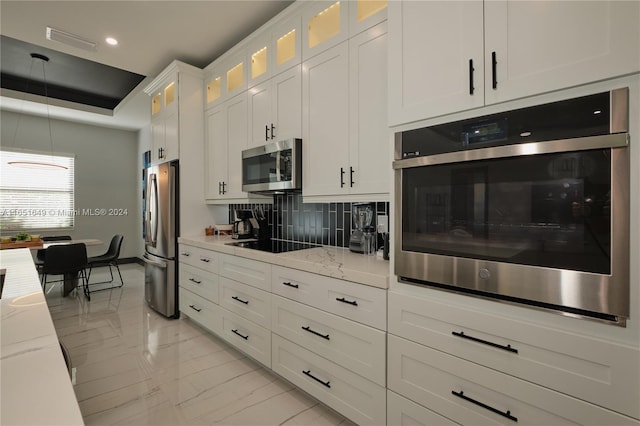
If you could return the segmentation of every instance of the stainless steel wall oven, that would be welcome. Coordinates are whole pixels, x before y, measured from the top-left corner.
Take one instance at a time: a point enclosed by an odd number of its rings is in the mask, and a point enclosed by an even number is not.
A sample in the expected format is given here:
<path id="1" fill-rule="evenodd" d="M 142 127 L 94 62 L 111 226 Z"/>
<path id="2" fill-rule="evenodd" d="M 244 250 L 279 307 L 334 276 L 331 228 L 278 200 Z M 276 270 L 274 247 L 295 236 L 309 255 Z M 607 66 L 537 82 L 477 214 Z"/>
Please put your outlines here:
<path id="1" fill-rule="evenodd" d="M 551 310 L 566 315 L 595 319 L 624 326 L 629 315 L 629 173 L 628 88 L 424 128 L 396 133 L 395 160 L 395 272 L 401 282 L 419 284 Z"/>

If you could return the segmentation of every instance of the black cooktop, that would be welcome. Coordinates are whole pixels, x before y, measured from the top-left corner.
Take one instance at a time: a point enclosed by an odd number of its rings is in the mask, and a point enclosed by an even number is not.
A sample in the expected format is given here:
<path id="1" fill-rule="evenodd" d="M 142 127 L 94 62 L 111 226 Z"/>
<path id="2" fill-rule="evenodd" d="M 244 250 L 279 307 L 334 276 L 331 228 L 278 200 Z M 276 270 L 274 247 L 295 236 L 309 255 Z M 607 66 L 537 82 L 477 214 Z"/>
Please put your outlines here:
<path id="1" fill-rule="evenodd" d="M 230 242 L 225 244 L 239 247 L 253 249 L 274 253 L 281 253 L 305 249 L 317 247 L 321 247 L 319 245 L 301 242 L 295 242 L 272 239 L 268 241 L 259 241 L 255 240 Z"/>

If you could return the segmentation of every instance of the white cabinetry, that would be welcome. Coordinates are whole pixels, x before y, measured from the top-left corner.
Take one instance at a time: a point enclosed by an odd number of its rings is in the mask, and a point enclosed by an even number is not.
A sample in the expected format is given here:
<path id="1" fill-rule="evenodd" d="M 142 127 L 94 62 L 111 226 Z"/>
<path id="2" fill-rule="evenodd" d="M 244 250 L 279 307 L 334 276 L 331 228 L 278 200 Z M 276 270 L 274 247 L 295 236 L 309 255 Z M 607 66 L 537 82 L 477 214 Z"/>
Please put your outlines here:
<path id="1" fill-rule="evenodd" d="M 582 424 L 638 424 L 640 413 L 637 402 L 640 397 L 640 354 L 637 349 L 481 311 L 476 311 L 403 292 L 389 292 L 389 317 L 388 388 L 393 391 L 461 424 L 495 421 L 509 421 L 510 416 L 518 418 L 518 423 L 533 424 L 556 424 L 563 418 Z M 495 408 L 499 413 L 481 405 Z"/>
<path id="2" fill-rule="evenodd" d="M 301 66 L 298 65 L 284 72 L 248 90 L 249 114 L 249 146 L 259 146 L 269 142 L 302 137 L 302 97 Z"/>
<path id="3" fill-rule="evenodd" d="M 389 2 L 389 122 L 392 126 L 482 106 L 556 90 L 640 71 L 640 3 L 613 1 L 478 1 L 457 2 L 435 1 L 425 2 L 405 1 Z"/>
<path id="4" fill-rule="evenodd" d="M 180 148 L 181 132 L 187 135 L 185 143 L 190 143 L 188 135 L 191 130 L 187 125 L 184 129 L 180 128 L 180 115 L 187 116 L 201 112 L 201 105 L 190 101 L 195 87 L 202 84 L 202 71 L 187 64 L 174 60 L 160 75 L 143 90 L 150 96 L 151 116 L 150 128 L 151 138 L 151 160 L 152 164 L 175 160 L 180 157 Z"/>
<path id="5" fill-rule="evenodd" d="M 315 200 L 332 199 L 348 196 L 350 200 L 365 199 L 387 199 L 390 187 L 390 174 L 387 169 L 390 162 L 390 139 L 386 122 L 387 76 L 387 56 L 386 23 L 382 23 L 350 39 L 315 56 L 303 64 L 303 127 L 304 163 L 303 196 Z"/>

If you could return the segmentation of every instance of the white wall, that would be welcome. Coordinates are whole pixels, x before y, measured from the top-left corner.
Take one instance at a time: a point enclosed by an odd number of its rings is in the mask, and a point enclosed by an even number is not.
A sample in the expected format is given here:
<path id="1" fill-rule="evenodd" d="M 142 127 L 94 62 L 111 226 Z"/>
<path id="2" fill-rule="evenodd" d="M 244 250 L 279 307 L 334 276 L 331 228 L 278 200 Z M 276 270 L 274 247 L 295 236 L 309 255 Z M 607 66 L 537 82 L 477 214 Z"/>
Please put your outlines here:
<path id="1" fill-rule="evenodd" d="M 140 257 L 141 221 L 140 195 L 141 179 L 141 158 L 138 154 L 138 132 L 113 129 L 51 119 L 54 152 L 75 154 L 75 209 L 120 209 L 127 212 L 122 215 L 108 215 L 90 216 L 81 214 L 76 216 L 74 230 L 63 232 L 75 238 L 97 238 L 105 242 L 105 246 L 88 247 L 89 255 L 99 254 L 105 251 L 113 235 L 117 233 L 125 235 L 120 257 Z M 49 128 L 46 118 L 2 111 L 0 116 L 1 132 L 1 144 L 3 148 L 11 147 L 28 150 L 50 152 Z M 60 232 L 43 232 L 42 235 L 60 234 Z"/>

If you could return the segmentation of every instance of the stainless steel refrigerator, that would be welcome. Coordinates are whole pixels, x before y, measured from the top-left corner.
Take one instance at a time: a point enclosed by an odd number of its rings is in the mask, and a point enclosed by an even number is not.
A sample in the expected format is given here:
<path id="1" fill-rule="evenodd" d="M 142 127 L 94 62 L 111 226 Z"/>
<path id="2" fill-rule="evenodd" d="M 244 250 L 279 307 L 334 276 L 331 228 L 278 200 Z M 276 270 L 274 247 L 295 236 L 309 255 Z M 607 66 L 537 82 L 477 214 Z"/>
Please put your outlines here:
<path id="1" fill-rule="evenodd" d="M 146 168 L 143 181 L 144 189 L 144 216 L 143 233 L 145 241 L 145 253 L 143 257 L 145 264 L 145 299 L 150 307 L 165 316 L 177 318 L 179 314 L 178 308 L 177 261 L 177 246 L 179 206 L 178 201 L 178 162 L 168 162 Z"/>

